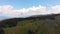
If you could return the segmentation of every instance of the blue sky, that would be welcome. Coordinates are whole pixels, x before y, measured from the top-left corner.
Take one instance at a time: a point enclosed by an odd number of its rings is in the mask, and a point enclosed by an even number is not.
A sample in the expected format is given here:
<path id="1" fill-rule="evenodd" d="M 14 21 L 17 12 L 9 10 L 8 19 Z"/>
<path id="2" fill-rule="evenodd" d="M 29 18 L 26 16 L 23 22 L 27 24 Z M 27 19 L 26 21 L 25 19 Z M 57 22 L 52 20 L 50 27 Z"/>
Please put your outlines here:
<path id="1" fill-rule="evenodd" d="M 46 6 L 59 5 L 60 4 L 60 0 L 0 0 L 0 5 L 10 5 L 14 6 L 15 9 L 26 8 L 28 8 L 32 6 L 36 6 L 41 5 Z"/>
<path id="2" fill-rule="evenodd" d="M 31 15 L 34 15 L 34 14 L 43 14 L 43 13 L 46 14 L 47 13 L 48 14 L 48 13 L 51 13 L 52 10 L 52 13 L 60 13 L 60 0 L 0 0 L 0 18 L 6 18 L 7 17 L 15 16 L 16 15 L 16 18 L 17 16 L 21 16 L 22 12 L 24 17 L 27 16 L 31 14 Z M 50 9 L 48 11 L 45 10 Z M 31 12 L 31 11 L 34 11 L 34 12 Z M 40 5 L 42 5 L 40 6 Z M 54 12 L 54 11 L 56 11 Z M 12 8 L 13 7 L 13 8 Z M 46 8 L 45 7 L 46 7 Z M 53 8 L 52 7 L 53 7 Z M 24 8 L 24 9 L 23 8 Z M 52 9 L 51 8 L 52 8 Z M 37 12 L 36 11 L 37 11 Z M 58 11 L 58 12 L 57 12 Z M 39 13 L 40 12 L 40 13 Z"/>

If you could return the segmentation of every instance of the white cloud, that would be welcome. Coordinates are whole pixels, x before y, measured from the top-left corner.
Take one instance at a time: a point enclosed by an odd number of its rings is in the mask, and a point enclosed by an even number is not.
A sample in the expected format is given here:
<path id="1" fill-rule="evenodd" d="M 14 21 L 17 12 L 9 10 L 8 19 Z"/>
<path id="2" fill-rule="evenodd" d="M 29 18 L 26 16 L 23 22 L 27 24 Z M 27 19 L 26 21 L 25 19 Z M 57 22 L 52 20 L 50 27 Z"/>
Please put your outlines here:
<path id="1" fill-rule="evenodd" d="M 57 6 L 50 7 L 53 9 L 50 10 L 54 13 L 60 13 L 60 5 L 55 5 Z"/>
<path id="2" fill-rule="evenodd" d="M 25 17 L 33 15 L 41 15 L 45 14 L 43 15 L 47 14 L 56 13 L 54 14 L 60 13 L 60 5 L 51 6 L 50 8 L 52 9 L 47 10 L 47 7 L 39 5 L 38 7 L 33 6 L 29 8 L 25 8 L 17 10 L 15 10 L 13 6 L 9 5 L 2 5 L 4 6 L 0 6 L 0 16 L 4 16 L 17 17 Z"/>

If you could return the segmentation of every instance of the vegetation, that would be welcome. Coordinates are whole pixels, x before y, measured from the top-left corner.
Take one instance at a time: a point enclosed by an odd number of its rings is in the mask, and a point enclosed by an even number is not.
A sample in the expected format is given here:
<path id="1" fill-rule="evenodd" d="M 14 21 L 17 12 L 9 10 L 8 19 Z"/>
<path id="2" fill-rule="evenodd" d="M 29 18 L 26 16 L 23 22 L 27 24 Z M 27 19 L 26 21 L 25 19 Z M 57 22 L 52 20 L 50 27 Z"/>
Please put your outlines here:
<path id="1" fill-rule="evenodd" d="M 33 18 L 35 19 L 26 19 L 20 20 L 22 19 L 18 20 L 20 19 L 16 20 L 17 19 L 12 20 L 10 19 L 12 21 L 7 20 L 9 21 L 5 20 L 7 21 L 2 21 L 2 24 L 4 22 L 3 26 L 0 28 L 4 27 L 6 28 L 3 28 L 3 29 L 5 33 L 6 34 L 60 34 L 60 16 L 56 16 L 54 20 L 48 19 L 41 19 L 35 18 L 37 19 Z"/>

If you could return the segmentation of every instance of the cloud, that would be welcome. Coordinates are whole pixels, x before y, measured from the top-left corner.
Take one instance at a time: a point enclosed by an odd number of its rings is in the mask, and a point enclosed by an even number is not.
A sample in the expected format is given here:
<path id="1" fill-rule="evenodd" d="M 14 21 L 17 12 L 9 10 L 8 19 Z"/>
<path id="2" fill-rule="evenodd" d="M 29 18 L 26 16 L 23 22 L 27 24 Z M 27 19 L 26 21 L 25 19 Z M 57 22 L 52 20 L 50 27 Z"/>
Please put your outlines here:
<path id="1" fill-rule="evenodd" d="M 57 14 L 58 13 L 60 13 L 60 5 L 54 5 L 56 6 L 52 6 L 50 11 L 49 12 Z"/>
<path id="2" fill-rule="evenodd" d="M 26 17 L 34 15 L 41 15 L 52 14 L 52 13 L 55 14 L 60 13 L 60 5 L 51 6 L 49 10 L 47 10 L 47 7 L 39 5 L 38 7 L 33 6 L 29 8 L 24 8 L 17 10 L 15 10 L 13 6 L 9 5 L 2 5 L 4 6 L 0 6 L 0 16 L 4 16 L 15 17 Z"/>

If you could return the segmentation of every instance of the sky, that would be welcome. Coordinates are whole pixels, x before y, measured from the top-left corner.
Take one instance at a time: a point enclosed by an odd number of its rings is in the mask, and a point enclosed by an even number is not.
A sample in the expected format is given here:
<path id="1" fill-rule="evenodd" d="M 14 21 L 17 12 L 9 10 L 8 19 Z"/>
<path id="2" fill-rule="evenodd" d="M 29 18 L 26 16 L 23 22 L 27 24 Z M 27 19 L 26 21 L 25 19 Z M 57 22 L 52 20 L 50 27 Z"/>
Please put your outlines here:
<path id="1" fill-rule="evenodd" d="M 17 17 L 25 17 L 35 15 L 42 15 L 55 13 L 54 14 L 60 13 L 60 0 L 0 0 L 0 17 L 1 19 L 6 18 L 10 18 L 14 17 L 12 18 Z"/>
<path id="2" fill-rule="evenodd" d="M 0 5 L 12 5 L 15 9 L 28 8 L 33 6 L 44 5 L 42 6 L 46 6 L 59 5 L 60 4 L 60 0 L 0 0 Z"/>

